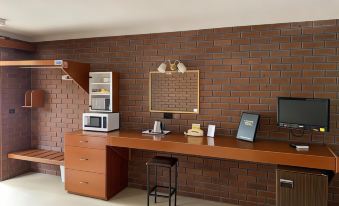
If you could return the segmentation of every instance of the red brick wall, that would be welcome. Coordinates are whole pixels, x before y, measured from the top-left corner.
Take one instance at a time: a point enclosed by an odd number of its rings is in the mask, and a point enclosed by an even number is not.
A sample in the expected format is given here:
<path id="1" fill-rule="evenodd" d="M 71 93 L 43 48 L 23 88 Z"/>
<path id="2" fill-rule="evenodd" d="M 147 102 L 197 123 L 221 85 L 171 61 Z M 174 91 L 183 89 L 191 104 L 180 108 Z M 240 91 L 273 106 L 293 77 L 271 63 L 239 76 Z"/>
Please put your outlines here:
<path id="1" fill-rule="evenodd" d="M 35 69 L 31 71 L 32 81 L 32 89 L 43 89 L 46 94 L 44 107 L 32 110 L 32 147 L 37 148 L 58 151 L 62 151 L 63 145 L 63 133 L 68 132 L 82 128 L 82 113 L 87 112 L 88 110 L 88 94 L 71 81 L 61 81 L 62 70 L 58 69 Z M 39 164 L 32 164 L 32 170 L 50 174 L 60 174 L 59 168 L 58 166 Z"/>
<path id="2" fill-rule="evenodd" d="M 196 70 L 195 72 L 187 72 L 183 74 L 178 72 L 172 73 L 173 74 L 152 73 L 150 77 L 151 90 L 151 110 L 162 111 L 172 111 L 191 112 L 197 111 L 198 105 L 199 105 L 198 100 L 199 80 L 199 74 Z"/>
<path id="3" fill-rule="evenodd" d="M 7 154 L 10 152 L 27 149 L 31 148 L 31 125 L 30 110 L 21 107 L 24 103 L 24 94 L 30 87 L 31 82 L 30 71 L 16 68 L 0 68 L 0 114 L 1 112 L 0 122 L 0 181 L 10 178 L 29 171 L 30 167 L 28 162 L 11 160 L 7 158 Z M 24 52 L 20 52 L 16 50 L 0 48 L 0 59 L 3 60 L 23 59 L 31 57 L 30 55 Z M 15 113 L 9 113 L 9 109 L 15 109 Z"/>
<path id="4" fill-rule="evenodd" d="M 148 71 L 155 71 L 161 62 L 168 59 L 179 59 L 190 69 L 200 69 L 200 115 L 187 114 L 175 115 L 175 120 L 163 120 L 168 128 L 175 132 L 182 132 L 190 127 L 192 123 L 200 123 L 205 130 L 208 124 L 216 124 L 218 135 L 236 134 L 241 112 L 248 111 L 260 113 L 261 117 L 258 138 L 288 141 L 301 141 L 339 145 L 339 20 L 323 21 L 306 22 L 210 29 L 194 31 L 73 40 L 38 43 L 38 58 L 49 59 L 69 59 L 91 63 L 92 71 L 116 71 L 121 73 L 120 96 L 121 128 L 139 130 L 152 127 L 153 121 L 162 118 L 162 113 L 148 113 Z M 274 166 L 248 163 L 183 156 L 180 171 L 181 193 L 212 199 L 228 201 L 244 205 L 274 205 Z M 62 151 L 62 132 L 80 128 L 80 115 L 87 107 L 87 97 L 82 90 L 68 82 L 60 82 L 60 74 L 51 71 L 52 75 L 38 73 L 32 73 L 32 83 L 34 87 L 46 89 L 50 96 L 49 104 L 43 109 L 32 111 L 32 124 L 33 142 L 40 147 L 46 147 Z M 331 99 L 331 132 L 325 135 L 318 133 L 306 134 L 301 138 L 293 138 L 287 130 L 276 128 L 276 96 L 317 97 Z M 149 152 L 133 151 L 133 159 L 130 163 L 129 177 L 131 186 L 144 186 L 145 177 L 142 171 L 145 169 L 144 160 L 151 156 Z M 331 185 L 329 195 L 330 205 L 339 204 L 339 183 L 338 176 Z M 216 166 L 205 167 L 215 161 Z"/>
<path id="5" fill-rule="evenodd" d="M 275 205 L 275 165 L 259 164 L 248 162 L 243 162 L 228 160 L 215 159 L 173 154 L 173 155 L 179 159 L 179 173 L 178 177 L 179 193 L 177 194 L 216 201 L 220 201 L 234 204 L 245 205 Z M 172 154 L 157 153 L 149 151 L 133 150 L 131 160 L 129 163 L 129 186 L 146 189 L 146 169 L 145 164 L 147 160 L 155 155 L 170 155 Z M 168 187 L 168 169 L 160 169 L 158 171 L 158 184 Z M 154 168 L 151 168 L 151 184 L 154 185 Z"/>

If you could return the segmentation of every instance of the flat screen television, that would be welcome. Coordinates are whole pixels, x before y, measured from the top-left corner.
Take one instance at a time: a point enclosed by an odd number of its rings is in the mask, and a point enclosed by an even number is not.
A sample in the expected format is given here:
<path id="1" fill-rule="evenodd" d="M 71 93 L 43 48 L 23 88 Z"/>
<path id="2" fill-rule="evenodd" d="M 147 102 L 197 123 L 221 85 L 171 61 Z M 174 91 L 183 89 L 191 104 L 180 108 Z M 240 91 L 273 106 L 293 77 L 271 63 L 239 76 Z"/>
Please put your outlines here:
<path id="1" fill-rule="evenodd" d="M 329 119 L 330 99 L 303 98 L 285 97 L 278 97 L 277 121 L 279 127 L 290 128 L 297 128 L 310 129 L 316 131 L 325 132 L 329 132 Z"/>

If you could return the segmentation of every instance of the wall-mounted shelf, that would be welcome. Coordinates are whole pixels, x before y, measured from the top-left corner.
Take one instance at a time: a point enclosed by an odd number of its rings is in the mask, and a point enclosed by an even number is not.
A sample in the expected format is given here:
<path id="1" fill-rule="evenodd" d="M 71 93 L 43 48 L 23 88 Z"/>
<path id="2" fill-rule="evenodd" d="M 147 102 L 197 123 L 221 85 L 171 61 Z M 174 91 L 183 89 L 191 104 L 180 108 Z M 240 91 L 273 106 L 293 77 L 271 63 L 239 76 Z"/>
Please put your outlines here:
<path id="1" fill-rule="evenodd" d="M 89 77 L 90 65 L 87 63 L 81 63 L 72 61 L 64 60 L 20 60 L 18 61 L 0 61 L 0 67 L 9 67 L 30 68 L 34 68 L 53 69 L 57 68 L 61 69 L 74 80 L 75 84 L 76 83 L 83 89 L 88 93 L 89 91 Z"/>
<path id="2" fill-rule="evenodd" d="M 44 103 L 44 91 L 42 90 L 27 90 L 25 94 L 25 105 L 21 107 L 28 108 L 32 108 L 43 107 Z"/>

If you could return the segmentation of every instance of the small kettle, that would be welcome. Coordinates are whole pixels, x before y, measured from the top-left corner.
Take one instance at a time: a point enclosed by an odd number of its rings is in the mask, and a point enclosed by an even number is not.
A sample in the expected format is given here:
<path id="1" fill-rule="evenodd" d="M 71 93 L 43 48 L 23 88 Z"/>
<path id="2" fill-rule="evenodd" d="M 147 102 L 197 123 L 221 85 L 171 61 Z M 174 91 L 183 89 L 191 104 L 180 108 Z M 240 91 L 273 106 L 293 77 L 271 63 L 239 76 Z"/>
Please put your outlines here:
<path id="1" fill-rule="evenodd" d="M 153 132 L 158 133 L 162 133 L 163 125 L 162 127 L 162 122 L 160 121 L 155 121 L 154 123 Z"/>

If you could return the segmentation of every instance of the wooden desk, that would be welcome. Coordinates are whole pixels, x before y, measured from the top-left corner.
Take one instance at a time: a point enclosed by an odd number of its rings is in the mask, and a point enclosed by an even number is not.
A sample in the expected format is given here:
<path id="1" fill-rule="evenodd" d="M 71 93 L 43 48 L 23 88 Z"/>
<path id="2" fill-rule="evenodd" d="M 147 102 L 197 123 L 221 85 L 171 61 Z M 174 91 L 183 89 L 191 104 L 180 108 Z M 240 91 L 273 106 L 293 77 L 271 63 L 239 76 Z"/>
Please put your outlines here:
<path id="1" fill-rule="evenodd" d="M 82 167 L 77 167 L 71 159 L 74 154 L 78 154 L 77 147 L 91 149 L 103 149 L 107 146 L 107 148 L 114 148 L 115 153 L 110 153 L 110 156 L 115 155 L 114 159 L 119 159 L 118 163 L 123 165 L 124 170 L 127 170 L 126 165 L 122 163 L 128 159 L 127 151 L 120 148 L 128 148 L 150 150 L 164 152 L 184 154 L 226 159 L 264 163 L 279 165 L 309 168 L 332 171 L 339 174 L 338 165 L 338 157 L 327 145 L 311 145 L 309 151 L 305 152 L 299 152 L 289 146 L 288 142 L 283 142 L 264 140 L 258 140 L 253 143 L 236 140 L 234 137 L 217 137 L 213 138 L 201 137 L 188 137 L 183 135 L 171 134 L 164 136 L 157 136 L 143 135 L 139 132 L 125 131 L 117 131 L 108 133 L 104 133 L 83 131 L 77 131 L 65 134 L 65 156 L 66 178 L 66 190 L 68 185 L 67 174 L 69 170 L 82 170 Z M 112 163 L 108 162 L 104 168 L 110 168 Z M 107 195 L 102 199 L 108 199 L 115 194 Z M 83 167 L 91 168 L 91 165 Z M 102 159 L 108 159 L 108 155 L 106 157 Z"/>

